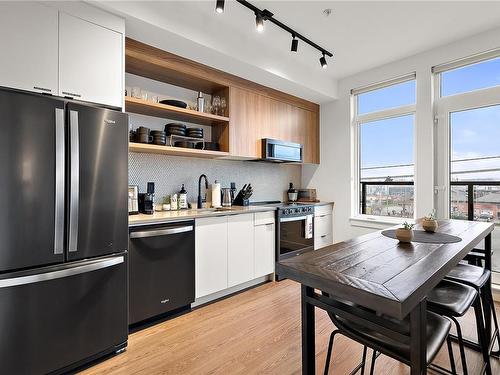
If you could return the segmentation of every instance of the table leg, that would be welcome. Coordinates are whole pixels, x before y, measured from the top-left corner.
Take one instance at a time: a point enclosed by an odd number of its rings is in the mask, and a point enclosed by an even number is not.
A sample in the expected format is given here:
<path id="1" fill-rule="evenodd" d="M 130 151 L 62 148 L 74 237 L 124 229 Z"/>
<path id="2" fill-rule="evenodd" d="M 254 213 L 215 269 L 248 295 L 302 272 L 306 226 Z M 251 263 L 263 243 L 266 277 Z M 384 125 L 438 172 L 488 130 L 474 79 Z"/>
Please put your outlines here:
<path id="1" fill-rule="evenodd" d="M 301 287 L 301 296 L 302 342 L 302 375 L 315 375 L 315 313 L 314 305 L 308 304 L 306 297 L 313 296 L 314 292 L 313 288 L 303 285 Z"/>
<path id="2" fill-rule="evenodd" d="M 483 301 L 486 336 L 489 344 L 491 339 L 491 323 L 492 313 L 491 311 L 492 307 L 490 303 L 489 298 L 484 298 Z M 491 257 L 492 247 L 492 237 L 491 233 L 486 236 L 484 241 L 485 247 L 485 268 L 491 271 L 492 269 L 492 261 Z M 487 283 L 485 287 L 487 288 L 487 294 L 491 293 L 491 276 Z"/>
<path id="3" fill-rule="evenodd" d="M 410 359 L 411 375 L 423 375 L 427 374 L 427 365 L 426 356 L 427 344 L 426 340 L 427 336 L 426 331 L 427 322 L 426 315 L 426 300 L 424 299 L 411 311 L 410 316 Z"/>

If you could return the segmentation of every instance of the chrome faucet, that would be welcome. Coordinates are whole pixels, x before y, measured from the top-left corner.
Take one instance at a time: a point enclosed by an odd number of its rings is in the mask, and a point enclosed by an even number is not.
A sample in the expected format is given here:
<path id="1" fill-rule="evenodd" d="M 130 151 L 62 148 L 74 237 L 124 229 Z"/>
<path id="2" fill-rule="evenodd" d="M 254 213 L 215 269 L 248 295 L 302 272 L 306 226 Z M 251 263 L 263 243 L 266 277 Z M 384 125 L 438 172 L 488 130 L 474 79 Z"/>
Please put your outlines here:
<path id="1" fill-rule="evenodd" d="M 203 174 L 199 177 L 198 188 L 198 194 L 197 207 L 198 209 L 203 208 L 203 201 L 206 201 L 206 192 L 205 190 L 205 199 L 202 198 L 201 193 L 201 184 L 203 177 L 205 180 L 205 185 L 206 191 L 208 188 L 209 187 L 208 182 L 207 175 Z"/>

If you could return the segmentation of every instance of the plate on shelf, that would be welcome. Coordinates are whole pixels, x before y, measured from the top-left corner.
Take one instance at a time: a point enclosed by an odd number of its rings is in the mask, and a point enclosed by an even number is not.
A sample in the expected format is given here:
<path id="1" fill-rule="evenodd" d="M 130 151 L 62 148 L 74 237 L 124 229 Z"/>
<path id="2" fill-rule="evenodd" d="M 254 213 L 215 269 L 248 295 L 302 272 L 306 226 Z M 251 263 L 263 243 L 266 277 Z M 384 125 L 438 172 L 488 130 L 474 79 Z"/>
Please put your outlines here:
<path id="1" fill-rule="evenodd" d="M 167 100 L 162 100 L 158 102 L 161 104 L 169 105 L 182 108 L 187 108 L 187 103 L 184 102 L 179 100 L 165 99 Z"/>
<path id="2" fill-rule="evenodd" d="M 176 141 L 174 144 L 175 147 L 179 147 L 188 148 L 194 149 L 195 147 L 195 146 L 194 142 L 188 141 Z"/>

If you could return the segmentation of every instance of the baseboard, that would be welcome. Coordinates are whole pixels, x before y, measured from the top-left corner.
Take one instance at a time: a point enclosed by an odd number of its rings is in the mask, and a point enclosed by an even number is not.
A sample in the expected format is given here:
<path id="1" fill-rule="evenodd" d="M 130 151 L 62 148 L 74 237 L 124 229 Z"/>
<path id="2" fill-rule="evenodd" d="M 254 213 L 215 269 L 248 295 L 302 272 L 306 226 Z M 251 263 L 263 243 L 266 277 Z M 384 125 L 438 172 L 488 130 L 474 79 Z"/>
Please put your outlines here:
<path id="1" fill-rule="evenodd" d="M 193 308 L 224 298 L 228 297 L 234 294 L 238 293 L 266 282 L 273 279 L 273 274 L 270 274 L 235 286 L 223 290 L 209 295 L 198 298 L 191 305 L 192 309 Z"/>

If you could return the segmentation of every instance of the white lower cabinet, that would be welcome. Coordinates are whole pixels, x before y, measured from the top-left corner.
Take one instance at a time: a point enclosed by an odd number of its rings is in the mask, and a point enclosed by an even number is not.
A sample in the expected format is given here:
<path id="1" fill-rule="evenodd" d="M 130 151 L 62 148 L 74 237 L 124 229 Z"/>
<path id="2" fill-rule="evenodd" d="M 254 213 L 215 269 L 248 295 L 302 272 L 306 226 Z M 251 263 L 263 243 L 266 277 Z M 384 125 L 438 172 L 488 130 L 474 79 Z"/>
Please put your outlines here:
<path id="1" fill-rule="evenodd" d="M 255 258 L 254 266 L 255 270 L 255 278 L 274 273 L 275 263 L 275 223 L 271 223 L 255 226 L 254 236 Z"/>
<path id="2" fill-rule="evenodd" d="M 245 282 L 254 279 L 254 214 L 242 214 L 228 217 L 228 288 Z"/>
<path id="3" fill-rule="evenodd" d="M 275 233 L 274 212 L 265 212 L 196 219 L 195 249 L 196 259 L 195 263 L 196 287 L 196 298 L 201 298 L 273 273 L 275 261 Z"/>
<path id="4" fill-rule="evenodd" d="M 197 219 L 195 223 L 195 274 L 196 298 L 202 297 L 222 290 L 228 288 L 228 233 L 227 216 L 222 217 L 206 218 Z"/>
<path id="5" fill-rule="evenodd" d="M 329 204 L 330 205 L 318 206 L 315 208 L 314 221 L 314 250 L 333 244 L 333 206 Z"/>

